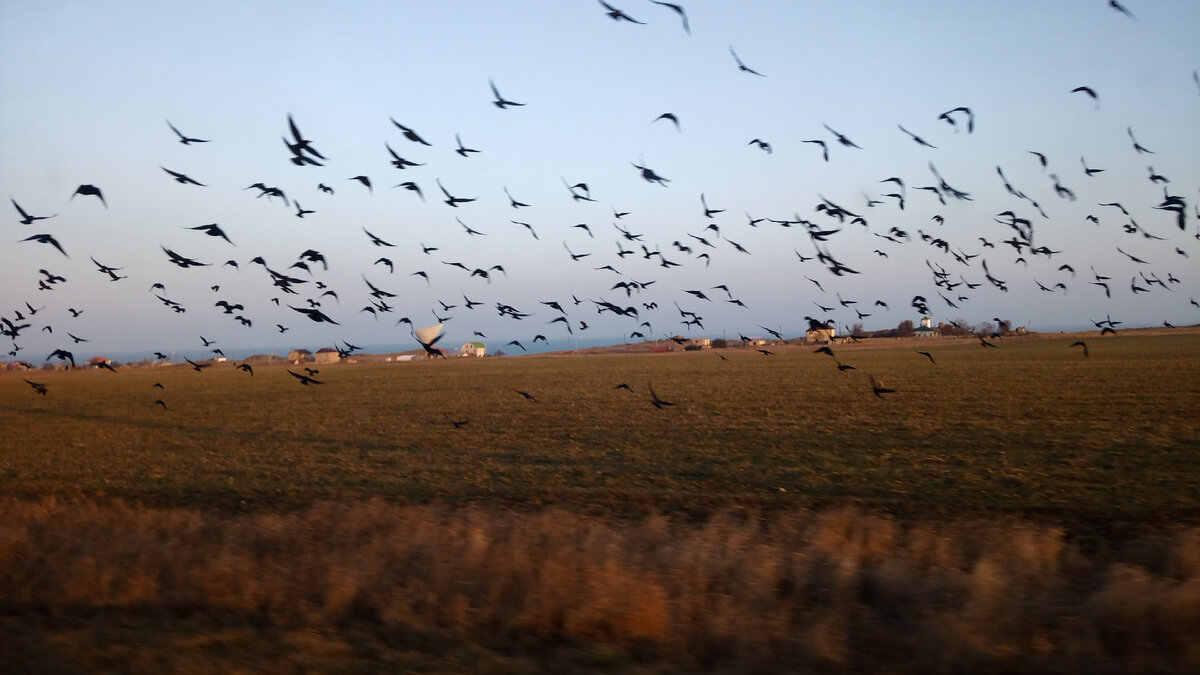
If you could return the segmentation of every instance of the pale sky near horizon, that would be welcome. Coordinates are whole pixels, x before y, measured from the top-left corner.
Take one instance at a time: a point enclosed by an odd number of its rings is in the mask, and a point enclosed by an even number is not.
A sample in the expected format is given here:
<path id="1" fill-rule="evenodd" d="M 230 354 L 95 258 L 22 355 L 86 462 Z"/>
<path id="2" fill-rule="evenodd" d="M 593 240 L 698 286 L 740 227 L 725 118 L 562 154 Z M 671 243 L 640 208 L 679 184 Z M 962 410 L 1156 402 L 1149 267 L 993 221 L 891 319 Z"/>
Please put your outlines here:
<path id="1" fill-rule="evenodd" d="M 52 218 L 25 225 L 10 202 L 0 245 L 0 317 L 32 324 L 15 339 L 19 358 L 38 362 L 53 349 L 204 351 L 199 334 L 228 347 L 319 347 L 339 342 L 416 347 L 401 316 L 421 328 L 447 315 L 445 347 L 485 335 L 490 349 L 543 334 L 556 349 L 567 345 L 567 327 L 544 301 L 560 302 L 576 337 L 764 335 L 763 326 L 799 336 L 809 315 L 876 331 L 921 318 L 913 296 L 924 296 L 934 322 L 960 318 L 974 324 L 1000 317 L 1036 330 L 1085 329 L 1109 315 L 1125 327 L 1200 322 L 1200 82 L 1200 2 L 1123 2 L 1132 19 L 1099 0 L 1050 2 L 684 2 L 692 35 L 672 10 L 646 0 L 610 2 L 643 24 L 612 20 L 596 0 L 531 3 L 430 2 L 284 3 L 0 2 L 0 187 L 28 213 Z M 286 144 L 288 114 L 326 160 L 322 166 L 293 166 Z M 808 227 L 765 220 L 808 220 L 816 230 L 837 230 L 820 247 L 858 274 L 834 275 L 815 255 Z M 1018 232 L 996 218 L 1006 210 L 1032 222 L 1032 244 L 1056 252 L 1050 257 L 1001 243 Z M 307 281 L 286 295 L 252 258 Z M 938 116 L 961 105 L 973 110 L 975 130 L 947 123 Z M 330 268 L 288 269 L 307 248 L 323 252 Z M 390 312 L 364 313 L 372 301 L 364 278 L 389 293 Z M 292 309 L 310 300 L 340 325 L 316 324 Z M 1184 229 L 1160 206 L 1169 194 L 1187 203 Z M 824 198 L 861 217 L 866 225 L 815 210 Z M 211 265 L 183 270 L 168 261 L 164 247 Z M 597 312 L 599 300 L 638 309 L 637 318 Z M 919 189 L 939 185 L 931 167 L 968 201 Z M 489 79 L 509 99 L 526 105 L 502 110 L 493 105 Z M 217 222 L 233 244 L 185 228 Z M 257 182 L 283 189 L 289 201 L 255 197 Z M 246 327 L 213 305 L 219 300 L 242 305 Z M 156 282 L 187 312 L 172 312 L 149 288 Z M 99 186 L 109 208 L 90 195 L 71 196 L 81 183 Z M 500 264 L 489 282 L 445 262 L 486 269 Z M 51 233 L 69 255 L 24 238 Z M 420 166 L 394 169 L 384 144 Z M 575 200 L 566 185 L 583 182 L 595 201 Z M 634 162 L 669 180 L 664 186 L 643 180 Z M 414 129 L 430 146 L 407 140 L 391 119 Z M 205 186 L 176 184 L 163 168 L 187 174 Z M 68 280 L 40 291 L 41 269 Z M 167 120 L 185 134 L 211 142 L 180 145 Z M 522 320 L 499 315 L 497 302 L 532 315 Z M 453 195 L 476 200 L 449 208 L 437 182 Z M 112 282 L 89 258 L 122 270 Z M 701 316 L 703 327 L 683 324 L 681 310 Z M 862 147 L 842 147 L 825 124 Z M 614 283 L 648 282 L 629 296 Z M 731 49 L 762 77 L 738 70 Z M 458 156 L 455 136 L 480 153 Z M 953 288 L 936 285 L 934 270 L 944 270 Z M 426 200 L 395 184 L 417 182 Z M 364 229 L 395 245 L 374 247 Z M 982 261 L 1007 290 L 986 281 Z M 898 125 L 938 147 L 919 146 Z M 1111 298 L 1093 280 L 1107 275 Z M 339 297 L 319 297 L 318 280 Z M 511 207 L 504 190 L 530 207 Z M 350 178 L 368 175 L 373 191 Z M 297 218 L 295 202 L 314 212 Z"/>

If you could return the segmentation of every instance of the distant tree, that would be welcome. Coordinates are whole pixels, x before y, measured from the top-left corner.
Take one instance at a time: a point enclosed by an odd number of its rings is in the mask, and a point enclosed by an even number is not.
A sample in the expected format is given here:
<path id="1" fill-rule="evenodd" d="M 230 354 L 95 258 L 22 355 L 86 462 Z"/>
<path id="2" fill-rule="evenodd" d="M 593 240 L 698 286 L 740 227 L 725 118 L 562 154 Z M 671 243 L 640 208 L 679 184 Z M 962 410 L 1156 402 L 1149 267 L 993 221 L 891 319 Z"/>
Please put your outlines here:
<path id="1" fill-rule="evenodd" d="M 986 336 L 990 336 L 999 334 L 996 326 L 989 321 L 983 321 L 978 328 L 978 334 Z"/>
<path id="2" fill-rule="evenodd" d="M 851 326 L 849 331 L 851 335 L 861 336 L 865 334 L 864 327 L 861 322 L 857 322 Z"/>
<path id="3" fill-rule="evenodd" d="M 914 323 L 910 320 L 906 319 L 899 323 L 894 332 L 894 337 L 911 337 L 915 334 L 914 329 Z"/>
<path id="4" fill-rule="evenodd" d="M 727 340 L 723 338 L 718 338 L 711 341 L 711 347 L 717 349 L 722 349 L 727 347 Z"/>
<path id="5" fill-rule="evenodd" d="M 999 325 L 998 332 L 1003 336 L 1008 336 L 1011 332 L 1011 321 L 1007 319 L 999 321 Z"/>

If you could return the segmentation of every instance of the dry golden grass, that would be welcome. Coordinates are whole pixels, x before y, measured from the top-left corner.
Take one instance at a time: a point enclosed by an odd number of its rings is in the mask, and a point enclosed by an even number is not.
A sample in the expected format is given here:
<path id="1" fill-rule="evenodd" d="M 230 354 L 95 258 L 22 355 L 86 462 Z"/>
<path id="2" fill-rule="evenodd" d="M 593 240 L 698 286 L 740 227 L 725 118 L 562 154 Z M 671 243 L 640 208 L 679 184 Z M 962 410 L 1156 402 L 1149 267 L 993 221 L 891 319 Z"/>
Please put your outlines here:
<path id="1" fill-rule="evenodd" d="M 852 508 L 789 513 L 723 512 L 702 523 L 683 523 L 660 516 L 615 522 L 558 510 L 514 511 L 478 506 L 401 506 L 379 501 L 323 503 L 288 513 L 223 514 L 51 497 L 38 501 L 0 499 L 0 631 L 8 635 L 0 667 L 131 671 L 246 672 L 405 670 L 412 672 L 1080 672 L 1196 672 L 1200 657 L 1200 528 L 1183 529 L 1126 543 L 1100 558 L 1069 544 L 1059 529 L 1012 520 L 902 521 Z"/>
<path id="2" fill-rule="evenodd" d="M 954 340 L 932 344 L 936 367 L 911 347 L 838 346 L 838 357 L 859 370 L 840 374 L 828 357 L 797 346 L 767 358 L 755 352 L 647 354 L 321 367 L 325 386 L 303 388 L 279 367 L 257 368 L 253 378 L 230 368 L 44 372 L 28 376 L 50 387 L 42 398 L 15 374 L 0 374 L 0 425 L 7 437 L 0 465 L 0 671 L 7 672 L 838 672 L 1196 672 L 1200 660 L 1200 466 L 1193 458 L 1200 441 L 1200 334 L 1174 331 L 1160 336 L 1090 337 L 1090 359 L 1068 348 L 1073 337 L 1004 341 L 997 351 Z M 871 395 L 868 372 L 899 392 L 882 399 Z M 649 404 L 649 384 L 678 406 L 659 411 Z M 471 422 L 455 430 L 446 414 Z M 630 381 L 636 393 L 611 388 Z"/>

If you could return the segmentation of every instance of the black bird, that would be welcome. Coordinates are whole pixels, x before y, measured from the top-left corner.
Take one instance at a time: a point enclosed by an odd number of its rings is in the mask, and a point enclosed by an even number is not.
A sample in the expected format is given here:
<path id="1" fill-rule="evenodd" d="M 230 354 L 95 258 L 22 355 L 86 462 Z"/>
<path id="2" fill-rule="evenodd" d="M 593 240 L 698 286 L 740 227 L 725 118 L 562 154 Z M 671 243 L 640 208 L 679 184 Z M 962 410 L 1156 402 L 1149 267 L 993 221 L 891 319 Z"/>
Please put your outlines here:
<path id="1" fill-rule="evenodd" d="M 10 200 L 21 216 L 21 224 L 28 225 L 38 220 L 46 219 L 56 217 L 58 214 L 51 216 L 33 216 L 27 213 L 15 200 L 10 198 Z"/>
<path id="2" fill-rule="evenodd" d="M 299 379 L 301 384 L 306 386 L 310 384 L 323 384 L 323 382 L 317 380 L 309 376 L 296 373 L 288 368 L 287 372 L 297 379 Z"/>
<path id="3" fill-rule="evenodd" d="M 294 155 L 292 159 L 293 163 L 299 166 L 306 164 L 310 164 L 320 166 L 321 164 L 310 158 L 305 157 L 302 153 L 307 152 L 319 159 L 327 159 L 311 146 L 311 141 L 304 139 L 295 123 L 291 114 L 289 112 L 288 117 L 288 125 L 294 139 L 294 143 L 290 143 L 284 140 L 285 144 L 290 148 Z"/>
<path id="4" fill-rule="evenodd" d="M 69 351 L 60 348 L 53 351 L 46 359 L 47 360 L 54 358 L 65 361 L 69 361 L 72 367 L 76 365 L 74 360 L 73 353 Z"/>
<path id="5" fill-rule="evenodd" d="M 427 146 L 431 146 L 432 145 L 422 138 L 412 129 L 401 124 L 392 118 L 389 118 L 393 125 L 402 131 L 405 138 L 411 141 Z"/>
<path id="6" fill-rule="evenodd" d="M 512 101 L 505 99 L 499 92 L 493 80 L 489 77 L 489 84 L 494 97 L 493 103 L 497 108 L 504 109 L 510 106 L 524 106 L 525 104 Z"/>
<path id="7" fill-rule="evenodd" d="M 829 156 L 828 147 L 825 141 L 821 140 L 801 140 L 802 143 L 816 144 L 820 146 L 822 150 L 823 156 L 824 161 L 829 162 Z"/>
<path id="8" fill-rule="evenodd" d="M 186 227 L 185 229 L 200 231 L 210 236 L 223 238 L 228 242 L 232 244 L 233 243 L 222 229 L 215 223 L 191 227 Z"/>
<path id="9" fill-rule="evenodd" d="M 47 395 L 48 391 L 46 384 L 38 383 L 25 379 L 23 380 L 32 387 L 35 391 L 37 393 L 43 396 Z"/>
<path id="10" fill-rule="evenodd" d="M 933 149 L 937 149 L 936 147 L 929 143 L 919 136 L 905 129 L 902 125 L 898 125 L 899 129 L 911 138 L 917 144 Z"/>
<path id="11" fill-rule="evenodd" d="M 407 181 L 392 187 L 402 187 L 410 191 L 415 192 L 424 202 L 425 200 L 422 190 L 415 182 Z"/>
<path id="12" fill-rule="evenodd" d="M 455 429 L 460 429 L 469 423 L 469 419 L 457 420 L 453 419 L 448 413 L 444 413 L 444 415 L 451 423 Z"/>
<path id="13" fill-rule="evenodd" d="M 651 402 L 657 409 L 661 409 L 667 406 L 672 406 L 677 405 L 673 402 L 665 401 L 658 396 L 651 385 L 648 386 L 651 396 Z"/>
<path id="14" fill-rule="evenodd" d="M 665 119 L 670 121 L 676 126 L 677 132 L 681 132 L 680 122 L 675 114 L 670 112 L 666 112 L 653 119 L 652 123 L 662 119 Z"/>
<path id="15" fill-rule="evenodd" d="M 293 200 L 296 210 L 295 216 L 302 219 L 305 215 L 315 213 L 315 210 L 307 210 L 302 208 L 298 201 Z"/>
<path id="16" fill-rule="evenodd" d="M 95 196 L 101 200 L 102 204 L 107 208 L 106 201 L 99 187 L 89 184 L 80 184 L 72 195 L 69 201 L 76 195 Z"/>
<path id="17" fill-rule="evenodd" d="M 236 364 L 236 368 L 253 376 L 253 370 L 250 364 L 246 363 Z"/>
<path id="18" fill-rule="evenodd" d="M 753 75 L 757 75 L 761 77 L 766 77 L 761 73 L 748 67 L 743 63 L 731 45 L 730 44 L 729 50 L 737 65 L 739 70 Z"/>
<path id="19" fill-rule="evenodd" d="M 394 245 L 382 239 L 371 233 L 363 228 L 363 231 L 367 234 L 371 241 L 375 246 L 379 246 L 394 247 Z"/>
<path id="20" fill-rule="evenodd" d="M 1099 102 L 1097 93 L 1091 88 L 1087 86 L 1080 86 L 1071 90 L 1072 93 L 1084 93 L 1093 99 L 1095 104 L 1095 109 L 1099 109 Z"/>
<path id="21" fill-rule="evenodd" d="M 619 21 L 623 20 L 629 22 L 637 24 L 644 25 L 644 22 L 637 21 L 622 11 L 605 2 L 602 0 L 597 0 L 605 9 L 608 16 L 615 21 Z"/>
<path id="22" fill-rule="evenodd" d="M 164 167 L 160 167 L 167 173 L 173 177 L 175 181 L 181 184 L 190 184 L 198 186 L 206 186 L 184 174 L 167 169 Z"/>
<path id="23" fill-rule="evenodd" d="M 209 266 L 209 264 L 200 262 L 180 255 L 160 245 L 160 246 L 168 256 L 170 261 L 171 262 L 185 269 L 190 267 L 203 266 Z"/>
<path id="24" fill-rule="evenodd" d="M 41 243 L 50 244 L 60 251 L 64 256 L 69 257 L 59 242 L 50 234 L 36 234 L 19 241 L 34 241 Z"/>
<path id="25" fill-rule="evenodd" d="M 211 364 L 207 363 L 201 364 L 196 363 L 185 357 L 185 361 L 190 364 L 195 372 L 202 372 L 202 369 L 210 366 Z"/>
<path id="26" fill-rule="evenodd" d="M 167 406 L 165 402 L 161 399 L 158 399 L 153 403 L 162 407 L 164 411 L 167 410 Z"/>
<path id="27" fill-rule="evenodd" d="M 1131 126 L 1127 126 L 1127 133 L 1131 141 L 1136 152 L 1148 154 L 1155 154 L 1140 144 L 1133 134 Z"/>
<path id="28" fill-rule="evenodd" d="M 918 350 L 915 352 L 928 358 L 932 364 L 936 365 L 934 358 L 930 352 Z"/>
<path id="29" fill-rule="evenodd" d="M 871 376 L 873 391 L 874 395 L 879 398 L 883 399 L 883 394 L 896 393 L 896 390 L 884 387 L 881 382 L 877 380 L 874 376 Z"/>
<path id="30" fill-rule="evenodd" d="M 444 187 L 440 182 L 440 179 L 436 179 L 437 185 L 447 197 L 447 199 L 443 201 L 450 206 L 457 208 L 459 203 L 465 203 L 475 201 L 476 198 L 460 198 L 452 196 Z"/>
<path id="31" fill-rule="evenodd" d="M 503 187 L 504 191 L 510 202 L 510 206 L 515 209 L 530 206 L 529 204 L 521 202 L 513 198 L 506 186 Z"/>
<path id="32" fill-rule="evenodd" d="M 534 401 L 536 402 L 537 400 L 534 396 L 529 393 L 525 391 L 519 390 L 514 389 L 515 392 L 519 394 L 527 400 Z"/>
<path id="33" fill-rule="evenodd" d="M 1130 11 L 1119 3 L 1118 0 L 1109 0 L 1109 6 L 1113 9 L 1123 14 L 1132 19 L 1136 18 Z"/>
<path id="34" fill-rule="evenodd" d="M 970 108 L 966 107 L 960 106 L 939 115 L 938 118 L 945 121 L 954 127 L 957 133 L 957 121 L 951 116 L 955 113 L 965 113 L 967 116 L 967 129 L 969 134 L 973 133 L 974 117 L 973 113 Z"/>
<path id="35" fill-rule="evenodd" d="M 373 194 L 373 188 L 370 180 L 368 176 L 362 175 L 357 175 L 348 179 L 350 180 L 355 180 L 359 182 L 368 188 L 369 192 Z"/>
<path id="36" fill-rule="evenodd" d="M 1083 351 L 1085 358 L 1089 357 L 1089 352 L 1087 344 L 1081 340 L 1080 341 L 1076 341 L 1071 344 L 1070 347 L 1081 347 Z"/>
<path id="37" fill-rule="evenodd" d="M 307 249 L 299 255 L 299 258 L 303 260 L 307 260 L 311 262 L 320 262 L 325 270 L 328 270 L 327 262 L 323 254 L 313 249 Z"/>
<path id="38" fill-rule="evenodd" d="M 691 33 L 688 18 L 683 7 L 677 4 L 666 2 L 662 2 L 658 0 L 650 0 L 655 4 L 669 8 L 678 14 L 681 19 L 683 28 L 690 37 Z"/>
<path id="39" fill-rule="evenodd" d="M 390 155 L 392 156 L 391 164 L 398 169 L 403 170 L 411 166 L 422 166 L 425 164 L 410 161 L 400 156 L 385 142 L 385 147 Z"/>
<path id="40" fill-rule="evenodd" d="M 463 157 L 467 157 L 469 153 L 479 153 L 479 150 L 465 147 L 462 142 L 459 134 L 456 132 L 455 137 L 458 146 L 455 151 L 458 154 Z"/>
<path id="41" fill-rule="evenodd" d="M 188 145 L 192 143 L 202 143 L 209 142 L 209 140 L 188 137 L 182 133 L 168 120 L 167 123 L 173 132 L 179 137 L 179 141 L 181 144 Z"/>
<path id="42" fill-rule="evenodd" d="M 318 323 L 325 322 L 337 325 L 341 325 L 316 308 L 300 308 L 289 305 L 291 309 L 305 315 L 313 321 Z"/>
<path id="43" fill-rule="evenodd" d="M 773 150 L 769 142 L 764 141 L 759 138 L 755 138 L 748 142 L 748 145 L 756 145 L 767 153 L 772 154 Z"/>
<path id="44" fill-rule="evenodd" d="M 712 218 L 712 216 L 718 213 L 724 212 L 725 209 L 712 209 L 708 207 L 706 201 L 704 193 L 701 193 L 701 200 L 705 217 L 706 218 Z"/>
<path id="45" fill-rule="evenodd" d="M 857 145 L 846 136 L 828 126 L 829 125 L 823 123 L 824 128 L 834 135 L 837 141 L 844 146 L 859 149 L 863 149 Z"/>

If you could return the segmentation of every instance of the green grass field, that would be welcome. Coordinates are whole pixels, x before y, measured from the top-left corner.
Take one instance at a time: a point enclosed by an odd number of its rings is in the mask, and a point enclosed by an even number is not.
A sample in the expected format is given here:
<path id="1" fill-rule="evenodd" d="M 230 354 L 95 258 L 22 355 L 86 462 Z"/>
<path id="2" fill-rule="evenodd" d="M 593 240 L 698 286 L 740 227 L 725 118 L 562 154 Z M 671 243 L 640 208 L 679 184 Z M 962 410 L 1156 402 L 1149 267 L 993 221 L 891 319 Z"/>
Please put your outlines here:
<path id="1" fill-rule="evenodd" d="M 1070 345 L 1079 336 L 1010 338 L 987 350 L 974 340 L 834 346 L 836 359 L 801 346 L 774 348 L 771 357 L 749 350 L 597 355 L 321 366 L 320 385 L 303 386 L 280 366 L 256 367 L 253 377 L 222 363 L 197 374 L 188 367 L 0 373 L 0 523 L 0 634 L 0 670 L 159 672 L 721 672 L 1080 672 L 1194 672 L 1200 660 L 1200 466 L 1200 332 L 1087 336 L 1090 357 Z M 653 407 L 649 387 L 673 406 Z M 895 393 L 874 395 L 871 377 Z M 42 397 L 23 378 L 46 385 Z"/>

